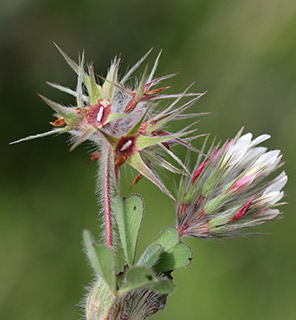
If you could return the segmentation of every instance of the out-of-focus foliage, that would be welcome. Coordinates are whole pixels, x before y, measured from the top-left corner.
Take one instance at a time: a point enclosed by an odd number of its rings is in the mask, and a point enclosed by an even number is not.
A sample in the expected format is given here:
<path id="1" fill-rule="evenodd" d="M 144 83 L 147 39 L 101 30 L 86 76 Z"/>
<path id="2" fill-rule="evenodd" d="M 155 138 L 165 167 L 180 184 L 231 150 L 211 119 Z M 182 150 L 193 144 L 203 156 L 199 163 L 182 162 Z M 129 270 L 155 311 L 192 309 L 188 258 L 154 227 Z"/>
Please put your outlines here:
<path id="1" fill-rule="evenodd" d="M 96 71 L 103 75 L 115 54 L 123 53 L 122 70 L 132 64 L 151 47 L 164 50 L 157 76 L 179 71 L 179 75 L 171 81 L 173 92 L 182 90 L 195 80 L 194 91 L 209 91 L 193 108 L 197 111 L 213 111 L 199 123 L 200 133 L 209 132 L 223 140 L 234 135 L 242 125 L 256 136 L 263 133 L 271 134 L 272 138 L 268 143 L 269 148 L 282 150 L 286 162 L 285 169 L 290 179 L 286 188 L 289 205 L 283 208 L 286 213 L 283 220 L 259 227 L 258 231 L 271 232 L 273 236 L 217 241 L 188 240 L 193 249 L 194 259 L 189 269 L 175 272 L 176 292 L 168 299 L 167 308 L 154 319 L 269 319 L 295 319 L 295 289 L 293 285 L 296 264 L 295 249 L 295 205 L 293 195 L 296 190 L 295 176 L 296 70 L 296 1 L 262 0 L 224 1 L 188 0 L 112 1 L 3 0 L 0 5 L 0 64 L 1 130 L 0 249 L 1 253 L 0 274 L 0 318 L 29 320 L 76 319 L 80 310 L 78 304 L 91 278 L 91 271 L 81 250 L 81 231 L 88 227 L 94 235 L 99 236 L 95 190 L 95 166 L 87 167 L 89 146 L 82 146 L 70 154 L 65 144 L 65 137 L 47 138 L 9 147 L 8 142 L 18 138 L 50 129 L 51 111 L 34 93 L 38 92 L 67 105 L 75 101 L 45 85 L 45 80 L 75 87 L 75 76 L 51 43 L 55 41 L 74 58 L 79 50 L 86 49 L 86 58 L 95 62 Z M 176 223 L 173 203 L 149 182 L 143 180 L 133 189 L 145 197 L 146 210 L 138 253 L 151 242 L 163 226 Z M 122 185 L 128 195 L 128 187 L 134 177 L 128 177 Z M 173 176 L 167 176 L 167 184 L 173 186 Z M 189 123 L 184 121 L 177 124 L 180 128 Z"/>

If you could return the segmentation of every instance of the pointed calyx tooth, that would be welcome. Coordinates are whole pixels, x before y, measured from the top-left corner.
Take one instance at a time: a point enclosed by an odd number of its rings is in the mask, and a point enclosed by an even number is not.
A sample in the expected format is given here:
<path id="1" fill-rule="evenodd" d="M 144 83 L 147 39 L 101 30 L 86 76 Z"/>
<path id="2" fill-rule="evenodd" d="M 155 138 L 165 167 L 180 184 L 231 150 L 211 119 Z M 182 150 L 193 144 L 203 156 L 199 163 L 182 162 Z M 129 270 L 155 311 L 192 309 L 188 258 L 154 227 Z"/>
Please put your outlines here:
<path id="1" fill-rule="evenodd" d="M 52 122 L 49 122 L 52 126 L 56 127 L 60 127 L 67 124 L 64 118 L 62 117 L 60 118 L 59 118 Z"/>
<path id="2" fill-rule="evenodd" d="M 132 186 L 136 184 L 144 177 L 143 174 L 139 173 L 133 181 L 129 188 L 129 191 L 132 187 Z"/>
<path id="3" fill-rule="evenodd" d="M 103 115 L 104 111 L 104 107 L 102 106 L 101 106 L 98 112 L 97 117 L 97 121 L 100 122 L 101 122 Z"/>
<path id="4" fill-rule="evenodd" d="M 128 140 L 128 141 L 123 144 L 123 145 L 120 149 L 121 153 L 122 152 L 128 149 L 132 144 L 132 140 Z"/>
<path id="5" fill-rule="evenodd" d="M 101 153 L 99 152 L 94 152 L 91 156 L 88 164 L 90 165 L 94 160 L 97 160 L 101 158 Z"/>

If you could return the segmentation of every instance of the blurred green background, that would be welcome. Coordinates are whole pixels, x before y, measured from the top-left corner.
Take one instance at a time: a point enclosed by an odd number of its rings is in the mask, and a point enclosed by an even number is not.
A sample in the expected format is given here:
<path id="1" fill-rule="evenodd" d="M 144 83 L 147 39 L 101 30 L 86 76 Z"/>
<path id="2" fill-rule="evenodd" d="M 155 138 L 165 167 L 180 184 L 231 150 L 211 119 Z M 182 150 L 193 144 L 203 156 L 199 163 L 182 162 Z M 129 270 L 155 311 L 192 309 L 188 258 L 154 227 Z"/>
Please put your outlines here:
<path id="1" fill-rule="evenodd" d="M 296 319 L 295 300 L 296 241 L 295 232 L 296 221 L 293 197 L 296 187 L 295 179 L 296 75 L 296 0 L 228 0 L 224 1 L 188 0 L 113 1 L 83 0 L 2 0 L 0 6 L 0 85 L 2 114 L 1 119 L 1 176 L 0 195 L 1 211 L 0 234 L 0 318 L 4 320 L 49 320 L 56 319 L 71 320 L 81 318 L 80 302 L 91 279 L 91 271 L 81 250 L 81 231 L 86 227 L 99 237 L 94 175 L 96 171 L 95 165 L 88 167 L 88 146 L 82 146 L 70 154 L 66 145 L 67 136 L 52 137 L 8 147 L 9 142 L 28 135 L 49 130 L 52 111 L 36 96 L 37 91 L 63 104 L 73 104 L 75 100 L 45 85 L 46 80 L 75 88 L 76 77 L 51 43 L 55 40 L 71 57 L 76 57 L 79 50 L 85 49 L 87 61 L 94 61 L 97 73 L 104 75 L 111 59 L 117 54 L 122 53 L 122 73 L 151 47 L 155 47 L 154 56 L 162 47 L 164 51 L 157 75 L 181 71 L 171 82 L 171 92 L 179 92 L 195 80 L 194 91 L 208 91 L 207 95 L 195 104 L 191 111 L 211 111 L 212 115 L 203 118 L 198 126 L 200 133 L 210 133 L 223 140 L 234 135 L 242 125 L 256 136 L 263 133 L 271 133 L 272 139 L 266 143 L 269 148 L 282 150 L 286 162 L 285 167 L 290 179 L 286 188 L 288 205 L 284 207 L 285 219 L 259 227 L 259 231 L 272 232 L 271 236 L 216 241 L 188 240 L 194 251 L 194 260 L 190 268 L 175 272 L 174 277 L 177 287 L 174 293 L 169 299 L 165 310 L 153 319 L 270 319 Z M 132 191 L 145 195 L 146 213 L 139 246 L 139 252 L 151 241 L 163 226 L 175 224 L 174 207 L 171 201 L 149 182 L 143 180 Z M 175 177 L 169 176 L 166 182 L 173 190 Z M 127 190 L 131 178 L 123 181 L 123 190 Z M 201 140 L 194 144 L 200 146 Z"/>

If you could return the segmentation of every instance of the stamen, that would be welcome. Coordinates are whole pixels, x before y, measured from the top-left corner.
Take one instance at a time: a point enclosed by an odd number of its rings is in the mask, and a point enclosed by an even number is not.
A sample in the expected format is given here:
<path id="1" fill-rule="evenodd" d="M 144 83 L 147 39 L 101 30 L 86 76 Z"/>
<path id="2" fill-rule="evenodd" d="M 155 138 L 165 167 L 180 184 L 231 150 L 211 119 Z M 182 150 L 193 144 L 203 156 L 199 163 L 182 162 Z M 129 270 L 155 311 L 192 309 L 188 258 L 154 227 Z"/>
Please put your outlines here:
<path id="1" fill-rule="evenodd" d="M 121 152 L 127 150 L 132 144 L 132 140 L 128 140 L 127 142 L 123 144 L 123 145 L 120 149 Z"/>
<path id="2" fill-rule="evenodd" d="M 97 115 L 97 121 L 100 122 L 101 122 L 103 116 L 104 108 L 105 107 L 101 106 Z"/>

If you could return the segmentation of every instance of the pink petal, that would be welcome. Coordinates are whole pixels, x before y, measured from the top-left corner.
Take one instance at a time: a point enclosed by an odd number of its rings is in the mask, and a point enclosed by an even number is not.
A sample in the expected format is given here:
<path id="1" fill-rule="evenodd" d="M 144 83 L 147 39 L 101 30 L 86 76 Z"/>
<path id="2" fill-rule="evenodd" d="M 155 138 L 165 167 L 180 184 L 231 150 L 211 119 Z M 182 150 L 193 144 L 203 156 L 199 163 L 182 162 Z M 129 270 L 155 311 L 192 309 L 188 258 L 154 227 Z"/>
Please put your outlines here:
<path id="1" fill-rule="evenodd" d="M 235 191 L 238 192 L 245 190 L 253 181 L 255 177 L 255 175 L 251 175 L 249 176 L 245 176 L 242 178 L 236 181 L 236 182 L 230 190 L 231 191 L 237 190 Z"/>
<path id="2" fill-rule="evenodd" d="M 230 221 L 230 222 L 235 221 L 239 219 L 245 215 L 245 214 L 248 210 L 251 204 L 257 195 L 254 195 L 242 208 L 238 211 Z"/>

